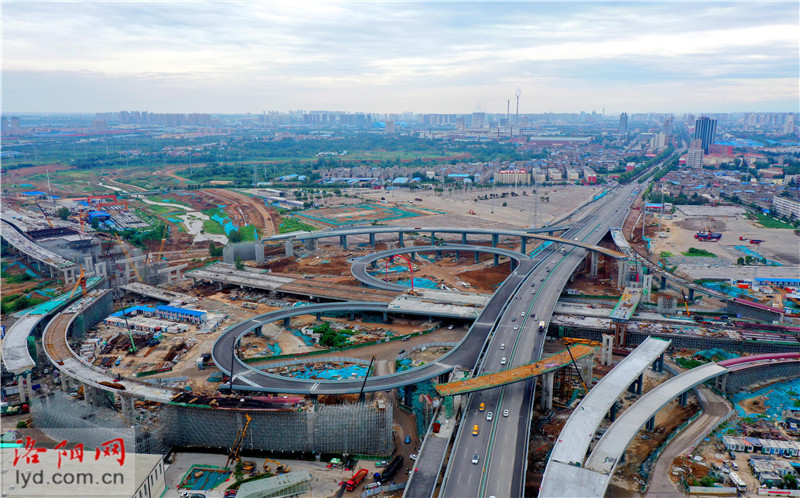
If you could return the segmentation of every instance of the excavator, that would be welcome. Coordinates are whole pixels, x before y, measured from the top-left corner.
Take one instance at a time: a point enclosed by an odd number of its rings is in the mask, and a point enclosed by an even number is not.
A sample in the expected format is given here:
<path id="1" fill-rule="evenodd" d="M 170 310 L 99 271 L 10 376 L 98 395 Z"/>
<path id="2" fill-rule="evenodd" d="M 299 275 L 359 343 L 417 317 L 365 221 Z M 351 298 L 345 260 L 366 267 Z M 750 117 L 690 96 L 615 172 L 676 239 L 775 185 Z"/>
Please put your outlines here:
<path id="1" fill-rule="evenodd" d="M 272 473 L 271 467 L 268 463 L 272 463 L 276 465 L 276 469 L 275 470 L 276 474 L 282 474 L 290 472 L 290 467 L 272 459 L 266 458 L 263 465 L 263 468 L 266 473 Z"/>

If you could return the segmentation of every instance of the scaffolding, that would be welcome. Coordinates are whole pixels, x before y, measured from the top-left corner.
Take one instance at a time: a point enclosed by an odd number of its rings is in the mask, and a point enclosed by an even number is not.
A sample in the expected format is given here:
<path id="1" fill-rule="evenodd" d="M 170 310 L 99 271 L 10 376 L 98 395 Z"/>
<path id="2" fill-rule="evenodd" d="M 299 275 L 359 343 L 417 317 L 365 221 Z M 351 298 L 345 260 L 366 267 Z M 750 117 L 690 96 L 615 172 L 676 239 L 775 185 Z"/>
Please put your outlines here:
<path id="1" fill-rule="evenodd" d="M 354 404 L 331 405 L 316 404 L 304 411 L 278 410 L 248 411 L 252 421 L 242 444 L 242 451 L 251 450 L 291 453 L 342 453 L 384 456 L 391 455 L 393 448 L 392 427 L 393 421 L 392 410 L 377 408 L 373 403 L 352 403 Z M 246 422 L 244 411 L 171 405 L 167 407 L 164 419 L 165 440 L 168 445 L 227 449 Z"/>
<path id="2" fill-rule="evenodd" d="M 127 451 L 139 453 L 164 454 L 167 450 L 163 443 L 162 427 L 155 418 L 136 421 L 132 432 L 130 424 L 125 422 L 115 409 L 87 405 L 60 392 L 56 392 L 46 396 L 32 399 L 31 410 L 35 427 L 56 441 L 64 440 L 81 442 L 88 448 L 100 447 L 103 442 L 122 437 L 125 441 Z"/>

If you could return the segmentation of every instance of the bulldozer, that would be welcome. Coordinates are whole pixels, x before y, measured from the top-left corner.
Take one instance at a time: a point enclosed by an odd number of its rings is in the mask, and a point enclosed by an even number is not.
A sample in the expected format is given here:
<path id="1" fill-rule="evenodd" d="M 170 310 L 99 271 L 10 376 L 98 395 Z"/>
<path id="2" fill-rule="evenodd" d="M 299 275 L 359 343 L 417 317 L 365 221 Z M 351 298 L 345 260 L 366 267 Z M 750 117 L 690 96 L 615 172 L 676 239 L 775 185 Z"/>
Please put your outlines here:
<path id="1" fill-rule="evenodd" d="M 272 467 L 268 464 L 272 463 L 276 465 L 275 472 L 277 474 L 282 474 L 290 472 L 290 467 L 272 459 L 266 458 L 264 462 L 263 466 L 265 473 L 272 473 Z"/>

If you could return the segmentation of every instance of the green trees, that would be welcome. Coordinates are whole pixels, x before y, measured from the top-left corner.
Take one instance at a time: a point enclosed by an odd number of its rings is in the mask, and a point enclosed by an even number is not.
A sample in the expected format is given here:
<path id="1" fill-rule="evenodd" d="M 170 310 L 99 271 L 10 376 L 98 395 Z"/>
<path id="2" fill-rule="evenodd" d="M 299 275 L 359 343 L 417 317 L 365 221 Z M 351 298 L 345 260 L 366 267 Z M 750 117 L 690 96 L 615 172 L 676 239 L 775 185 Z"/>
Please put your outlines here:
<path id="1" fill-rule="evenodd" d="M 209 256 L 214 257 L 221 257 L 223 253 L 223 247 L 224 246 L 215 244 L 213 241 L 209 241 Z"/>
<path id="2" fill-rule="evenodd" d="M 58 208 L 57 213 L 58 217 L 63 220 L 67 220 L 70 214 L 70 209 L 66 207 L 62 207 Z"/>

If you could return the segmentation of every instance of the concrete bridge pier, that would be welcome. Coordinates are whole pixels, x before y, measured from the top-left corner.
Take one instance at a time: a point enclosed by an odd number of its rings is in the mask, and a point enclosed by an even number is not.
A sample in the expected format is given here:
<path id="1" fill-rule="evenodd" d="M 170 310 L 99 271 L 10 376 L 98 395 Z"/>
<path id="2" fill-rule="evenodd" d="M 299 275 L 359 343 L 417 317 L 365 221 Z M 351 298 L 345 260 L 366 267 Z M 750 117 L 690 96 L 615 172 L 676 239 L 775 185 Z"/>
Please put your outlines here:
<path id="1" fill-rule="evenodd" d="M 540 377 L 541 381 L 542 393 L 541 391 L 540 406 L 541 410 L 550 410 L 553 406 L 553 389 L 555 373 L 553 372 L 548 372 Z"/>
<path id="2" fill-rule="evenodd" d="M 624 287 L 627 281 L 628 277 L 628 264 L 626 259 L 618 260 L 618 270 L 617 287 Z"/>
<path id="3" fill-rule="evenodd" d="M 684 392 L 679 395 L 678 400 L 680 406 L 684 407 L 687 405 L 688 399 L 688 392 Z"/>
<path id="4" fill-rule="evenodd" d="M 664 362 L 664 355 L 663 353 L 653 362 L 652 369 L 655 371 L 659 373 L 663 372 Z"/>
<path id="5" fill-rule="evenodd" d="M 689 302 L 692 302 L 694 299 L 695 294 L 695 290 L 693 288 L 689 288 L 691 289 L 688 289 L 688 298 Z"/>
<path id="6" fill-rule="evenodd" d="M 402 232 L 398 232 L 398 246 L 402 248 L 402 247 L 406 247 L 404 245 L 404 233 Z"/>
<path id="7" fill-rule="evenodd" d="M 347 250 L 347 235 L 340 235 L 340 244 L 343 249 Z"/>
<path id="8" fill-rule="evenodd" d="M 283 320 L 283 325 L 288 328 L 290 326 L 291 322 L 291 317 L 285 317 Z"/>
<path id="9" fill-rule="evenodd" d="M 646 429 L 651 432 L 654 431 L 655 427 L 655 418 L 654 416 L 647 420 L 646 425 Z"/>
<path id="10" fill-rule="evenodd" d="M 442 251 L 438 250 L 436 250 L 435 253 L 435 259 L 438 261 L 442 259 Z"/>
<path id="11" fill-rule="evenodd" d="M 294 256 L 294 252 L 293 239 L 290 239 L 290 238 L 285 240 L 285 256 L 288 257 L 292 257 Z"/>
<path id="12" fill-rule="evenodd" d="M 257 327 L 253 329 L 255 337 L 259 337 L 263 335 L 262 330 L 262 326 L 257 326 Z"/>
<path id="13" fill-rule="evenodd" d="M 351 311 L 350 316 L 350 320 L 353 321 L 355 320 L 355 311 Z"/>
<path id="14" fill-rule="evenodd" d="M 521 253 L 523 254 L 527 254 L 527 238 L 523 236 L 522 235 L 520 244 L 521 246 Z"/>
<path id="15" fill-rule="evenodd" d="M 135 398 L 131 396 L 121 395 L 120 393 L 120 403 L 122 411 L 122 416 L 125 421 L 130 424 L 134 423 L 136 418 L 135 403 Z"/>
<path id="16" fill-rule="evenodd" d="M 611 408 L 609 412 L 609 420 L 613 423 L 616 419 L 617 408 L 617 404 L 616 399 L 613 404 L 612 402 Z"/>
<path id="17" fill-rule="evenodd" d="M 383 313 L 383 322 L 386 323 L 388 322 L 388 314 L 385 310 Z"/>
<path id="18" fill-rule="evenodd" d="M 464 245 L 468 245 L 468 237 L 466 232 L 463 232 L 462 235 L 462 244 Z"/>
<path id="19" fill-rule="evenodd" d="M 412 261 L 416 261 L 416 252 L 411 252 L 410 254 L 410 258 Z"/>
<path id="20" fill-rule="evenodd" d="M 444 373 L 439 375 L 439 383 L 442 384 L 447 383 L 449 379 L 449 373 Z"/>
<path id="21" fill-rule="evenodd" d="M 609 334 L 602 334 L 601 364 L 602 365 L 610 366 L 613 361 L 613 348 L 614 336 Z"/>
<path id="22" fill-rule="evenodd" d="M 492 234 L 492 247 L 497 247 L 497 246 L 499 242 L 499 235 L 497 234 Z"/>
<path id="23" fill-rule="evenodd" d="M 660 276 L 660 290 L 665 290 L 667 285 L 667 280 L 666 276 L 662 276 L 664 275 Z"/>
<path id="24" fill-rule="evenodd" d="M 316 319 L 316 321 L 320 321 L 321 319 L 321 313 L 315 313 Z"/>
<path id="25" fill-rule="evenodd" d="M 455 251 L 455 258 L 456 262 L 460 262 L 460 251 L 456 250 L 458 251 Z"/>
<path id="26" fill-rule="evenodd" d="M 596 278 L 598 274 L 599 260 L 599 254 L 595 251 L 590 251 L 591 258 L 591 262 L 590 277 Z"/>
<path id="27" fill-rule="evenodd" d="M 726 391 L 726 387 L 727 383 L 728 373 L 726 373 L 722 375 L 715 378 L 715 386 L 719 391 L 724 392 Z"/>
<path id="28" fill-rule="evenodd" d="M 377 269 L 377 260 L 373 260 L 370 264 L 371 268 L 375 269 L 376 267 Z"/>
<path id="29" fill-rule="evenodd" d="M 436 245 L 436 241 L 435 232 L 431 231 L 430 235 L 431 245 Z"/>
<path id="30" fill-rule="evenodd" d="M 20 402 L 23 403 L 27 402 L 32 396 L 31 380 L 28 377 L 29 373 L 27 372 L 20 375 L 17 380 L 17 385 L 19 390 Z"/>
<path id="31" fill-rule="evenodd" d="M 479 263 L 479 252 L 475 251 L 474 254 L 474 263 L 477 264 Z"/>
<path id="32" fill-rule="evenodd" d="M 594 358 L 594 354 L 590 354 L 589 356 L 585 358 L 581 374 L 584 382 L 589 390 L 592 386 L 593 372 Z"/>
<path id="33" fill-rule="evenodd" d="M 499 264 L 499 255 L 495 254 L 493 255 L 494 259 L 494 266 L 498 266 Z"/>
<path id="34" fill-rule="evenodd" d="M 369 233 L 369 241 L 370 247 L 374 248 L 375 246 L 375 233 Z"/>
<path id="35" fill-rule="evenodd" d="M 643 374 L 640 374 L 634 382 L 629 386 L 628 391 L 632 393 L 637 395 L 641 395 L 642 391 L 643 379 Z"/>
<path id="36" fill-rule="evenodd" d="M 307 249 L 312 250 L 312 251 L 317 249 L 318 247 L 318 239 L 312 238 L 308 239 L 307 238 L 306 245 Z"/>

